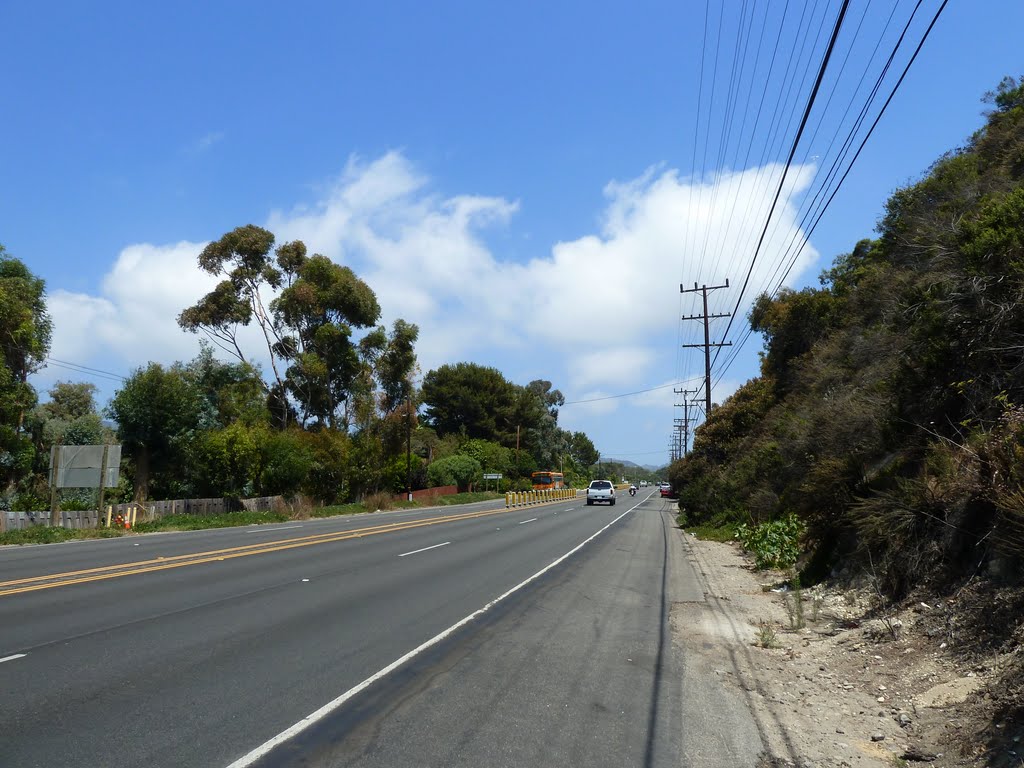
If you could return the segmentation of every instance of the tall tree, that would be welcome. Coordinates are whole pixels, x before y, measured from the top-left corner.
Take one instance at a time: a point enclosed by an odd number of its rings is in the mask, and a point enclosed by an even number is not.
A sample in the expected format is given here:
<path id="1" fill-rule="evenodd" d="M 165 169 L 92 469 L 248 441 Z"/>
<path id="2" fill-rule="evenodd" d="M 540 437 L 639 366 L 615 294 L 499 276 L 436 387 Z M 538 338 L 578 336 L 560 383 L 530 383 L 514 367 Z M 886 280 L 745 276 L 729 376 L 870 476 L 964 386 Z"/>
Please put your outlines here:
<path id="1" fill-rule="evenodd" d="M 307 259 L 295 244 L 288 253 L 295 278 L 272 303 L 271 307 L 282 335 L 274 351 L 292 361 L 287 371 L 286 384 L 289 392 L 302 407 L 305 413 L 333 427 L 339 423 L 338 408 L 345 403 L 362 368 L 359 345 L 353 341 L 353 331 L 373 326 L 379 318 L 380 308 L 373 290 L 349 268 L 338 265 L 318 253 Z"/>
<path id="2" fill-rule="evenodd" d="M 557 423 L 558 409 L 564 402 L 564 397 L 559 390 L 553 389 L 550 381 L 542 380 L 533 380 L 524 389 L 522 400 L 523 412 L 519 420 L 527 426 L 527 443 L 539 466 L 551 469 L 558 468 L 560 455 L 564 452 L 564 441 Z"/>
<path id="3" fill-rule="evenodd" d="M 287 425 L 294 402 L 301 411 L 303 422 L 311 419 L 333 428 L 349 427 L 349 399 L 354 392 L 372 393 L 373 365 L 379 363 L 379 380 L 387 397 L 403 399 L 407 385 L 401 383 L 414 358 L 411 350 L 417 334 L 415 326 L 397 320 L 391 340 L 382 328 L 370 330 L 379 320 L 380 306 L 372 289 L 351 270 L 317 253 L 309 257 L 302 241 L 289 242 L 274 250 L 274 234 L 249 224 L 236 229 L 204 248 L 198 262 L 205 271 L 225 278 L 211 293 L 179 315 L 178 324 L 188 331 L 201 331 L 244 363 L 249 362 L 238 340 L 238 329 L 255 321 L 262 331 L 275 381 L 264 389 L 278 426 Z"/>
<path id="4" fill-rule="evenodd" d="M 156 363 L 151 363 L 144 369 L 137 369 L 116 393 L 108 408 L 109 415 L 117 422 L 119 435 L 126 450 L 135 461 L 135 499 L 141 501 L 148 497 L 152 477 L 170 471 L 191 436 L 198 430 L 205 405 L 203 394 L 179 364 L 166 368 Z"/>
<path id="5" fill-rule="evenodd" d="M 567 449 L 575 465 L 584 471 L 598 461 L 600 455 L 590 438 L 584 432 L 574 432 L 567 436 Z"/>
<path id="6" fill-rule="evenodd" d="M 4 469 L 8 487 L 30 469 L 34 452 L 31 441 L 23 432 L 25 413 L 36 404 L 36 392 L 28 382 L 28 376 L 44 367 L 51 340 L 52 322 L 46 310 L 44 281 L 32 274 L 22 262 L 9 255 L 0 244 L 0 464 Z"/>
<path id="7" fill-rule="evenodd" d="M 96 384 L 84 382 L 70 382 L 58 381 L 49 391 L 49 401 L 41 405 L 40 409 L 46 412 L 51 417 L 70 421 L 88 415 L 96 414 L 96 406 L 95 397 L 97 390 Z"/>
<path id="8" fill-rule="evenodd" d="M 225 427 L 237 421 L 250 425 L 269 422 L 267 399 L 263 390 L 264 383 L 257 369 L 245 363 L 232 363 L 219 360 L 214 356 L 212 346 L 205 340 L 201 340 L 200 353 L 186 365 L 185 372 L 201 393 L 204 401 L 204 407 L 201 423 L 203 427 Z"/>
<path id="9" fill-rule="evenodd" d="M 108 442 L 112 435 L 103 425 L 95 403 L 96 385 L 89 383 L 57 382 L 49 391 L 49 401 L 38 406 L 28 413 L 25 420 L 26 430 L 31 436 L 36 452 L 34 471 L 41 477 L 45 476 L 48 465 L 50 449 L 54 444 L 73 445 L 96 445 Z"/>
<path id="10" fill-rule="evenodd" d="M 224 278 L 214 289 L 194 305 L 183 310 L 178 317 L 178 324 L 184 329 L 194 333 L 202 331 L 217 345 L 235 356 L 243 363 L 250 363 L 238 340 L 239 329 L 255 321 L 263 334 L 277 388 L 283 389 L 284 383 L 275 359 L 274 347 L 282 341 L 278 327 L 264 300 L 264 293 L 278 290 L 288 277 L 287 270 L 276 266 L 271 256 L 274 240 L 273 233 L 254 225 L 246 225 L 235 229 L 205 247 L 198 258 L 200 268 L 212 275 Z M 278 249 L 278 260 L 291 267 L 294 248 L 290 243 Z"/>
<path id="11" fill-rule="evenodd" d="M 422 397 L 426 408 L 425 415 L 427 423 L 442 437 L 450 434 L 495 441 L 508 445 L 510 440 L 515 445 L 515 426 L 512 416 L 517 404 L 516 387 L 505 379 L 498 369 L 460 361 L 455 364 L 447 364 L 427 373 L 422 384 Z"/>

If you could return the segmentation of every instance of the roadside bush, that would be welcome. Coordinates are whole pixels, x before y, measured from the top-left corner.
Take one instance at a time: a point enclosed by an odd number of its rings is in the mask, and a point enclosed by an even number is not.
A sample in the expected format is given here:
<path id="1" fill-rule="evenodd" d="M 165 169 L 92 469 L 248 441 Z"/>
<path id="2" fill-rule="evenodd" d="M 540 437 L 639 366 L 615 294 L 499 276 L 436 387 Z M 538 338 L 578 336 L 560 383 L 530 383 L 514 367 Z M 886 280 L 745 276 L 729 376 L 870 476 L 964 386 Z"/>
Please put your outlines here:
<path id="1" fill-rule="evenodd" d="M 347 435 L 339 431 L 324 428 L 314 432 L 301 433 L 302 439 L 309 451 L 311 462 L 309 472 L 302 486 L 302 492 L 324 504 L 332 504 L 347 497 L 350 486 L 348 482 L 349 458 L 351 450 L 351 441 Z"/>
<path id="2" fill-rule="evenodd" d="M 394 508 L 394 500 L 392 494 L 385 492 L 378 492 L 369 494 L 363 498 L 362 503 L 367 511 L 386 511 Z"/>
<path id="3" fill-rule="evenodd" d="M 432 487 L 450 485 L 457 485 L 460 492 L 468 490 L 470 484 L 480 478 L 482 474 L 482 468 L 478 460 L 465 455 L 457 454 L 437 460 L 430 465 L 427 472 L 429 485 Z"/>
<path id="4" fill-rule="evenodd" d="M 198 494 L 204 496 L 246 496 L 253 489 L 256 472 L 260 462 L 260 451 L 270 438 L 269 431 L 264 427 L 249 427 L 240 422 L 236 422 L 223 429 L 208 430 L 199 434 L 191 449 L 194 487 Z"/>
<path id="5" fill-rule="evenodd" d="M 66 489 L 59 492 L 59 502 L 61 510 L 70 511 L 76 511 L 95 510 L 98 502 L 98 490 L 79 488 L 73 489 Z"/>
<path id="6" fill-rule="evenodd" d="M 265 496 L 279 495 L 290 496 L 296 493 L 309 473 L 313 462 L 312 453 L 307 446 L 303 444 L 300 433 L 291 431 L 269 433 L 267 440 L 262 447 L 262 465 L 259 470 L 257 480 L 259 494 Z"/>
<path id="7" fill-rule="evenodd" d="M 795 565 L 800 554 L 800 540 L 805 528 L 803 522 L 792 513 L 783 518 L 752 527 L 744 523 L 737 528 L 736 535 L 744 549 L 754 554 L 756 567 L 760 569 L 786 569 Z"/>
<path id="8" fill-rule="evenodd" d="M 382 490 L 396 494 L 406 492 L 407 474 L 407 456 L 403 453 L 388 460 L 382 471 Z M 411 469 L 412 490 L 416 490 L 424 487 L 425 473 L 423 466 L 424 462 L 422 458 L 412 453 L 408 469 Z"/>

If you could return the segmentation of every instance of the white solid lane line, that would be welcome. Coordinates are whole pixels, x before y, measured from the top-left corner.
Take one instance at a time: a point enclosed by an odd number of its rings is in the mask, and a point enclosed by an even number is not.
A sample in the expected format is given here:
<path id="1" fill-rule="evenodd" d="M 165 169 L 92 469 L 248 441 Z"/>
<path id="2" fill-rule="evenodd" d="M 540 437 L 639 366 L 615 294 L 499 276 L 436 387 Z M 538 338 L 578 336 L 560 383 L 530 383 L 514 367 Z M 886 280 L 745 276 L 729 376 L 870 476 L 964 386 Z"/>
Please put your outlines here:
<path id="1" fill-rule="evenodd" d="M 520 525 L 532 522 L 538 520 L 538 518 L 532 518 L 527 520 L 521 521 L 517 524 Z"/>
<path id="2" fill-rule="evenodd" d="M 278 531 L 292 529 L 302 528 L 304 526 L 298 525 L 292 525 L 294 526 L 274 527 L 268 527 L 260 526 L 261 530 L 249 530 L 245 532 L 249 533 L 275 532 Z"/>
<path id="3" fill-rule="evenodd" d="M 0 664 L 5 662 L 14 660 L 25 657 L 27 654 L 15 654 L 0 658 Z"/>
<path id="4" fill-rule="evenodd" d="M 247 768 L 274 748 L 315 724 L 380 679 L 386 676 L 426 650 L 436 645 L 461 628 L 489 611 L 495 606 L 560 564 L 581 549 L 635 509 L 636 505 L 625 511 L 592 535 L 523 581 L 475 611 L 381 669 L 358 684 L 232 763 L 226 768 Z"/>
<path id="5" fill-rule="evenodd" d="M 400 557 L 404 557 L 408 555 L 416 554 L 422 552 L 445 546 L 452 542 L 445 542 L 438 544 L 434 545 L 413 551 L 397 555 Z"/>

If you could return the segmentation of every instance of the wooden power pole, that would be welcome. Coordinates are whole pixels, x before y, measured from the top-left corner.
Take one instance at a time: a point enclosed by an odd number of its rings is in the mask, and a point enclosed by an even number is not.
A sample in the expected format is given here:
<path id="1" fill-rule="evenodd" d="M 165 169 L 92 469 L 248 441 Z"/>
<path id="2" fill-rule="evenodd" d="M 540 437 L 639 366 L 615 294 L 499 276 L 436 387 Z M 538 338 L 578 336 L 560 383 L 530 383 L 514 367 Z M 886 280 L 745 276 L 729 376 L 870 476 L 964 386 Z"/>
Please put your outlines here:
<path id="1" fill-rule="evenodd" d="M 689 344 L 681 345 L 685 348 L 696 348 L 703 347 L 705 354 L 705 421 L 709 418 L 711 410 L 711 358 L 710 351 L 712 347 L 732 346 L 732 342 L 710 343 L 709 323 L 710 319 L 729 317 L 731 313 L 713 314 L 708 314 L 708 301 L 707 297 L 708 291 L 730 287 L 728 278 L 724 285 L 712 286 L 699 286 L 695 283 L 693 289 L 685 289 L 680 284 L 680 293 L 701 292 L 703 299 L 703 314 L 685 316 L 681 319 L 703 319 L 704 331 L 704 344 Z"/>

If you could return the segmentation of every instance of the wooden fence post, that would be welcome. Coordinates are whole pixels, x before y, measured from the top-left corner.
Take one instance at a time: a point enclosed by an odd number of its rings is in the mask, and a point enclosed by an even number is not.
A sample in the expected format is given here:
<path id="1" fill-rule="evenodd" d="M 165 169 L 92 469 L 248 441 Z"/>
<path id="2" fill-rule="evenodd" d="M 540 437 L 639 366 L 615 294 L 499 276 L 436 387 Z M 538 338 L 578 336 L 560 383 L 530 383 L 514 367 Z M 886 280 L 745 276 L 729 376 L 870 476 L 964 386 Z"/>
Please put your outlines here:
<path id="1" fill-rule="evenodd" d="M 51 468 L 51 477 L 50 522 L 51 526 L 57 526 L 59 521 L 59 498 L 57 484 L 60 452 L 61 445 L 53 446 L 53 460 Z"/>
<path id="2" fill-rule="evenodd" d="M 99 526 L 104 504 L 105 488 L 106 477 L 108 469 L 108 461 L 109 445 L 104 444 L 103 449 L 98 497 L 97 514 L 97 529 Z"/>

